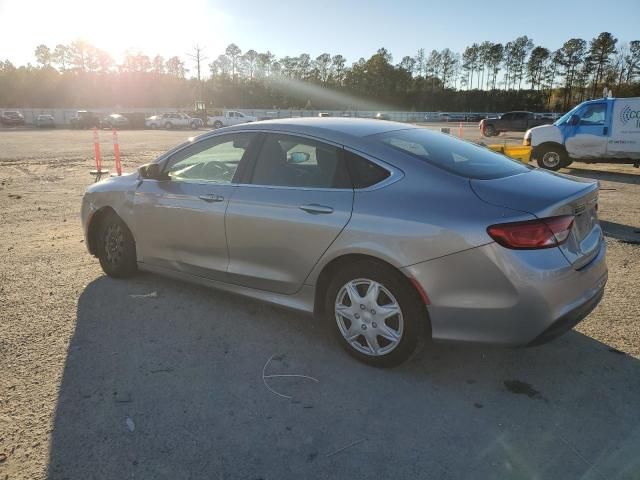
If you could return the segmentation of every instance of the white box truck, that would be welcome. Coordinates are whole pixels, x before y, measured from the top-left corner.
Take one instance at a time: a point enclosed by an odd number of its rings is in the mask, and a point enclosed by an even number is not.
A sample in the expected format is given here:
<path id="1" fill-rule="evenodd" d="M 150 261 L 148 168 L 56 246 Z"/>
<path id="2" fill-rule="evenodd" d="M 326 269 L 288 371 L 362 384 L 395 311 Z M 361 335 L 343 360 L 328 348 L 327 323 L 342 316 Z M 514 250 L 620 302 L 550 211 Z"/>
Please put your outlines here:
<path id="1" fill-rule="evenodd" d="M 525 133 L 524 144 L 532 147 L 531 157 L 536 160 L 540 167 L 553 170 L 568 166 L 574 161 L 593 163 L 630 163 L 637 167 L 640 165 L 640 97 L 634 98 L 605 98 L 583 102 L 564 115 L 551 125 L 534 127 Z"/>

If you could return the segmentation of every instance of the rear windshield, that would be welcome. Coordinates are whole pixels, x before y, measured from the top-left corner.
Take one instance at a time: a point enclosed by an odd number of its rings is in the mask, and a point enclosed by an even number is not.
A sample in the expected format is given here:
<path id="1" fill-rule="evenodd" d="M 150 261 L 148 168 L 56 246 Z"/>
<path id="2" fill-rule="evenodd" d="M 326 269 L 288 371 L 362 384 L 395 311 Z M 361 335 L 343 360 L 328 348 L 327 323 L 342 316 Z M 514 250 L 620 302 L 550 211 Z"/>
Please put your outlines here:
<path id="1" fill-rule="evenodd" d="M 380 134 L 375 136 L 385 145 L 408 154 L 416 158 L 458 175 L 469 178 L 478 179 L 489 179 L 505 177 L 527 172 L 531 167 L 489 150 L 444 134 L 433 132 L 423 128 L 400 130 Z"/>

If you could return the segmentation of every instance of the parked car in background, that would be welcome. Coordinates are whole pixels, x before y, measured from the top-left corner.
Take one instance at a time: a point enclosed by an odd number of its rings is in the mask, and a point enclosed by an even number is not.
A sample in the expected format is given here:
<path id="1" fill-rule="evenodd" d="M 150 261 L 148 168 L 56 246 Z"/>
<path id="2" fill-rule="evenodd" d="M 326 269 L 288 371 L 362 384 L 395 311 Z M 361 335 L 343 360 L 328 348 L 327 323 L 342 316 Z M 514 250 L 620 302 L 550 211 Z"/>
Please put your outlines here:
<path id="1" fill-rule="evenodd" d="M 375 114 L 374 118 L 377 120 L 391 120 L 391 118 L 389 114 L 379 112 Z"/>
<path id="2" fill-rule="evenodd" d="M 207 124 L 215 128 L 253 122 L 257 121 L 257 117 L 253 116 L 250 116 L 238 111 L 218 111 L 213 114 L 208 116 Z"/>
<path id="3" fill-rule="evenodd" d="M 160 128 L 161 124 L 162 115 L 160 114 L 156 114 L 158 115 L 153 115 L 149 117 L 145 118 L 145 127 L 148 128 L 155 129 Z"/>
<path id="4" fill-rule="evenodd" d="M 487 118 L 487 114 L 477 113 L 467 113 L 465 116 L 465 121 L 470 122 L 479 122 Z"/>
<path id="5" fill-rule="evenodd" d="M 117 128 L 115 129 L 130 128 L 130 122 L 128 118 L 121 114 L 115 113 L 103 117 L 101 121 L 101 128 L 106 128 L 110 129 Z"/>
<path id="6" fill-rule="evenodd" d="M 100 126 L 100 117 L 96 114 L 85 110 L 81 110 L 76 112 L 75 116 L 70 119 L 70 123 L 71 127 L 75 129 L 96 128 Z"/>
<path id="7" fill-rule="evenodd" d="M 24 116 L 20 112 L 16 111 L 4 111 L 0 116 L 0 123 L 5 126 L 17 126 L 25 124 Z"/>
<path id="8" fill-rule="evenodd" d="M 331 113 L 326 112 L 320 112 L 319 114 L 318 112 L 318 117 L 323 118 L 332 116 L 329 114 Z"/>
<path id="9" fill-rule="evenodd" d="M 167 129 L 182 128 L 187 128 L 196 129 L 204 127 L 204 123 L 202 119 L 190 116 L 184 113 L 179 113 L 168 113 L 152 116 L 145 119 L 145 126 L 152 129 L 163 128 Z"/>
<path id="10" fill-rule="evenodd" d="M 505 113 L 498 117 L 484 119 L 480 121 L 479 127 L 482 134 L 487 137 L 497 136 L 502 132 L 526 132 L 528 129 L 536 126 L 550 124 L 554 122 L 550 119 L 537 116 L 532 112 L 524 111 L 514 111 Z"/>
<path id="11" fill-rule="evenodd" d="M 54 128 L 55 126 L 55 121 L 53 116 L 51 115 L 45 114 L 41 114 L 36 117 L 35 122 L 35 126 L 39 128 Z"/>
<path id="12" fill-rule="evenodd" d="M 556 170 L 569 165 L 574 161 L 590 163 L 626 163 L 640 166 L 640 97 L 634 98 L 605 98 L 583 102 L 560 118 L 552 125 L 539 126 L 528 130 L 525 134 L 523 144 L 533 147 L 531 155 L 537 162 L 540 167 L 552 170 Z"/>
<path id="13" fill-rule="evenodd" d="M 423 128 L 371 119 L 293 118 L 213 130 L 172 149 L 130 175 L 109 177 L 89 187 L 82 201 L 81 216 L 88 251 L 97 256 L 106 275 L 127 278 L 140 269 L 177 277 L 318 315 L 331 328 L 338 342 L 355 358 L 376 366 L 395 366 L 410 357 L 423 335 L 437 340 L 482 342 L 516 346 L 541 344 L 570 329 L 593 310 L 602 298 L 607 278 L 606 247 L 597 214 L 598 183 L 533 168 L 476 145 Z"/>

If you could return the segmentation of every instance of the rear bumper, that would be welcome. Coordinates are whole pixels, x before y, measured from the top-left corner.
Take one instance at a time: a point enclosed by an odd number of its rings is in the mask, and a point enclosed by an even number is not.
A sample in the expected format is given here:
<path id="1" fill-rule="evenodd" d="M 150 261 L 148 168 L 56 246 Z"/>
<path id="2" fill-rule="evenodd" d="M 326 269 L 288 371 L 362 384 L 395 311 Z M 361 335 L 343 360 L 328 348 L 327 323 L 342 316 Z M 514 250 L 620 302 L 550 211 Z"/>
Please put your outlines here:
<path id="1" fill-rule="evenodd" d="M 437 259 L 403 268 L 404 273 L 419 282 L 429 297 L 431 304 L 427 306 L 431 322 L 433 338 L 438 340 L 474 342 L 519 346 L 540 343 L 570 328 L 587 315 L 598 303 L 607 280 L 606 247 L 602 241 L 598 254 L 589 264 L 577 271 L 573 268 L 559 249 L 529 250 L 510 250 L 493 243 Z"/>
<path id="2" fill-rule="evenodd" d="M 594 310 L 604 295 L 604 285 L 593 297 L 564 315 L 557 320 L 544 330 L 540 335 L 530 342 L 527 346 L 534 346 L 541 345 L 550 341 L 570 330 L 574 327 Z"/>

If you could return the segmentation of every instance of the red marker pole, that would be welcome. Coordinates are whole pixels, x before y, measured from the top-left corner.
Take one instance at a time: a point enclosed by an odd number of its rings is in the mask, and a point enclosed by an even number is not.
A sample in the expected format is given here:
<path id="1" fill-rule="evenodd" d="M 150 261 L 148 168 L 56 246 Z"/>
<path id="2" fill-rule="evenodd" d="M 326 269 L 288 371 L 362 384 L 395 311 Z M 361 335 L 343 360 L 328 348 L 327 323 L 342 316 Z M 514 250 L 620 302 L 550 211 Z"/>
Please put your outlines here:
<path id="1" fill-rule="evenodd" d="M 122 175 L 122 168 L 121 163 L 119 146 L 117 132 L 115 128 L 113 128 L 113 141 L 115 160 L 115 166 L 118 177 Z"/>
<path id="2" fill-rule="evenodd" d="M 101 158 L 99 138 L 97 128 L 94 127 L 93 135 L 94 145 L 95 159 L 97 175 L 100 176 L 102 172 L 101 165 Z"/>
<path id="3" fill-rule="evenodd" d="M 463 126 L 462 122 L 460 122 L 459 125 L 459 138 L 462 138 Z"/>

